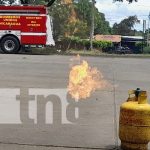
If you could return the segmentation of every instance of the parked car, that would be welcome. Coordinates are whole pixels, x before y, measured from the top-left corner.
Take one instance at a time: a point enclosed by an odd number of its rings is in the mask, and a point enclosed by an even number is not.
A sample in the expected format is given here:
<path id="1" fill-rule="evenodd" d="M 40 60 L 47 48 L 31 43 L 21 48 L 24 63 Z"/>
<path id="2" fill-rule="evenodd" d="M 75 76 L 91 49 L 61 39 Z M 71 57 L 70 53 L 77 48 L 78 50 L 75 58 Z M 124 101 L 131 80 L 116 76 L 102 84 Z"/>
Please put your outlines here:
<path id="1" fill-rule="evenodd" d="M 125 47 L 119 46 L 115 51 L 116 54 L 131 54 L 132 52 L 132 50 L 128 47 L 127 46 Z"/>

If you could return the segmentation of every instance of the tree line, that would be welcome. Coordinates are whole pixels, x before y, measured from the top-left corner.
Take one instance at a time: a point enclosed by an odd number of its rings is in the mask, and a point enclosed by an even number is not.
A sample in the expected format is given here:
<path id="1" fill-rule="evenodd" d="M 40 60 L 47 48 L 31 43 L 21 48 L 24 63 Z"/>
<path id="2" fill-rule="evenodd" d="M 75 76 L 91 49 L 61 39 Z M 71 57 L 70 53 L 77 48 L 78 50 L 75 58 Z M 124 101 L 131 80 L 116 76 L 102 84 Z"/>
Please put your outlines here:
<path id="1" fill-rule="evenodd" d="M 56 0 L 52 7 L 49 7 L 49 13 L 52 17 L 53 27 L 53 32 L 54 38 L 57 42 L 63 38 L 72 37 L 70 36 L 79 37 L 82 39 L 86 39 L 89 38 L 90 34 L 91 26 L 91 20 L 92 16 L 91 12 L 92 2 L 89 0 Z M 106 19 L 104 14 L 98 11 L 98 10 L 95 6 L 94 8 L 94 34 L 111 34 L 130 35 L 134 35 L 138 32 L 137 31 L 133 29 L 134 25 L 139 22 L 137 16 L 131 16 L 123 20 L 119 23 L 115 23 L 111 28 L 109 23 Z M 50 1 L 46 0 L 0 0 L 0 4 L 12 4 L 18 2 L 21 4 L 35 4 L 33 5 L 40 4 L 45 4 L 45 5 Z M 127 0 L 130 2 L 137 1 L 135 0 Z M 123 1 L 121 0 L 115 0 L 118 1 Z"/>
<path id="2" fill-rule="evenodd" d="M 92 13 L 91 15 L 92 9 L 91 11 L 92 6 L 92 2 L 89 0 L 57 0 L 49 10 L 51 17 L 52 15 L 53 21 L 53 26 L 54 36 L 55 40 L 58 40 L 64 37 L 74 36 L 76 37 L 80 37 L 81 39 L 85 39 L 89 38 L 90 34 L 91 27 L 91 23 Z M 130 16 L 127 18 L 123 19 L 120 23 L 115 23 L 112 28 L 109 23 L 106 19 L 104 14 L 100 12 L 99 11 L 95 6 L 94 9 L 94 34 L 109 34 L 130 35 L 137 35 L 139 32 L 134 29 L 134 25 L 140 22 L 137 17 L 138 16 Z M 129 3 L 133 1 L 129 0 Z"/>

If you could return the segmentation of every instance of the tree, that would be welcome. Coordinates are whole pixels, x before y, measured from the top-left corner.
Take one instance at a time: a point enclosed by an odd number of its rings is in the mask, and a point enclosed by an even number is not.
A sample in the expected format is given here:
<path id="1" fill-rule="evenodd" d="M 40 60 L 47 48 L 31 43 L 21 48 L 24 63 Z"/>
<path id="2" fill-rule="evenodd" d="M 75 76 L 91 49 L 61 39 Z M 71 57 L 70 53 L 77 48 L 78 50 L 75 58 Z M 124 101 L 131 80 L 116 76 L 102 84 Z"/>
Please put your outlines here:
<path id="1" fill-rule="evenodd" d="M 52 4 L 54 4 L 52 3 L 56 0 L 50 0 L 52 1 L 48 0 L 0 0 L 0 4 L 44 4 L 46 1 L 49 6 Z"/>
<path id="2" fill-rule="evenodd" d="M 92 5 L 90 1 L 88 0 L 78 0 L 76 3 L 76 11 L 79 19 L 86 23 L 87 23 L 87 30 L 90 31 L 91 21 L 92 16 L 91 13 L 92 12 L 91 9 Z M 111 29 L 108 21 L 106 21 L 105 16 L 102 12 L 101 14 L 95 6 L 94 8 L 94 33 L 97 34 L 109 34 L 111 33 Z M 88 34 L 87 36 L 89 36 Z"/>
<path id="3" fill-rule="evenodd" d="M 53 31 L 55 40 L 60 39 L 62 37 L 70 36 L 75 32 L 76 28 L 76 21 L 77 23 L 76 17 L 76 13 L 75 13 L 73 5 L 72 5 L 70 1 L 68 4 L 68 1 L 57 0 L 54 4 L 53 7 L 50 7 L 50 15 L 52 16 L 53 20 Z"/>
<path id="4" fill-rule="evenodd" d="M 125 0 L 127 1 L 130 3 L 135 2 L 133 1 L 137 2 L 139 0 Z M 124 0 L 113 0 L 116 1 L 123 2 Z"/>
<path id="5" fill-rule="evenodd" d="M 0 0 L 0 4 L 12 4 L 16 1 L 18 0 Z M 20 0 L 21 3 L 24 4 L 34 3 L 34 1 L 32 0 Z M 38 4 L 39 3 L 43 3 L 43 0 L 35 0 L 35 3 Z M 129 3 L 133 2 L 133 1 L 137 2 L 139 0 L 127 0 L 125 1 L 129 1 Z M 112 0 L 114 1 L 118 1 L 123 2 L 123 0 Z M 54 2 L 52 0 L 49 4 L 52 5 L 50 4 Z M 49 0 L 46 0 L 44 1 L 49 2 Z M 85 7 L 86 10 L 86 5 L 84 5 Z M 88 0 L 86 1 L 90 2 Z M 86 4 L 88 4 L 87 2 Z M 84 2 L 84 4 L 85 4 L 85 3 Z"/>
<path id="6" fill-rule="evenodd" d="M 129 16 L 129 17 L 121 21 L 118 25 L 116 22 L 113 26 L 113 32 L 114 34 L 125 35 L 132 36 L 130 35 L 135 35 L 135 30 L 133 28 L 135 24 L 140 22 L 137 17 L 138 16 Z"/>
<path id="7" fill-rule="evenodd" d="M 0 0 L 0 4 L 15 4 L 13 3 L 17 4 L 21 4 L 19 3 L 23 4 L 27 4 L 31 2 L 32 4 L 33 2 L 32 0 L 32 2 L 29 0 Z"/>
<path id="8" fill-rule="evenodd" d="M 17 0 L 0 0 L 0 4 L 12 4 Z"/>
<path id="9" fill-rule="evenodd" d="M 108 21 L 106 21 L 105 16 L 104 14 L 99 12 L 98 9 L 95 9 L 95 28 L 94 33 L 97 34 L 111 34 L 111 29 L 110 25 Z"/>

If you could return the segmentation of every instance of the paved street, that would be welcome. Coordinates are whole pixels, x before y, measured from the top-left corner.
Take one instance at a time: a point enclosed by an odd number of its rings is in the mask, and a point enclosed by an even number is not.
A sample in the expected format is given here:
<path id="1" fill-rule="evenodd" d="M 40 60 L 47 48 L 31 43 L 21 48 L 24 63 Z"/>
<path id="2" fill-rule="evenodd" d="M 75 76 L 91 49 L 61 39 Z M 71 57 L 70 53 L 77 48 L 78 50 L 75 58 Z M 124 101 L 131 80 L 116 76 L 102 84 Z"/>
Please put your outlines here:
<path id="1" fill-rule="evenodd" d="M 120 143 L 116 136 L 115 113 L 117 116 L 117 126 L 118 124 L 119 108 L 120 104 L 126 100 L 128 95 L 127 91 L 130 89 L 135 89 L 139 87 L 144 90 L 150 91 L 150 59 L 130 58 L 114 58 L 92 57 L 80 57 L 83 59 L 87 60 L 91 66 L 96 67 L 102 72 L 106 80 L 108 80 L 113 86 L 101 91 L 99 90 L 93 93 L 91 97 L 86 100 L 82 100 L 77 104 L 72 104 L 74 105 L 68 109 L 67 118 L 70 121 L 75 123 L 71 124 L 61 124 L 59 116 L 61 110 L 57 109 L 54 110 L 54 124 L 45 125 L 44 123 L 34 124 L 31 122 L 27 122 L 23 124 L 0 124 L 0 150 L 72 150 L 97 149 L 114 149 L 115 145 Z M 26 92 L 29 88 L 36 89 L 34 88 L 43 89 L 56 89 L 61 91 L 66 89 L 68 82 L 69 67 L 71 56 L 59 56 L 53 55 L 49 56 L 29 55 L 8 55 L 0 54 L 0 90 L 5 88 L 10 90 L 13 89 L 19 89 Z M 73 114 L 74 106 L 75 105 L 79 106 L 79 119 L 75 119 Z M 7 101 L 1 100 L 4 93 L 0 91 L 0 104 L 7 104 Z M 43 112 L 39 112 L 37 115 L 39 120 L 42 120 Z M 73 101 L 68 94 L 67 100 L 72 102 Z M 57 101 L 58 97 L 53 95 L 52 99 Z M 11 108 L 8 107 L 7 112 L 11 114 Z M 26 110 L 26 106 L 22 105 L 22 110 Z M 25 116 L 26 111 L 23 111 L 22 116 Z M 1 114 L 0 117 L 5 118 L 6 116 Z M 27 97 L 24 94 L 24 99 Z"/>

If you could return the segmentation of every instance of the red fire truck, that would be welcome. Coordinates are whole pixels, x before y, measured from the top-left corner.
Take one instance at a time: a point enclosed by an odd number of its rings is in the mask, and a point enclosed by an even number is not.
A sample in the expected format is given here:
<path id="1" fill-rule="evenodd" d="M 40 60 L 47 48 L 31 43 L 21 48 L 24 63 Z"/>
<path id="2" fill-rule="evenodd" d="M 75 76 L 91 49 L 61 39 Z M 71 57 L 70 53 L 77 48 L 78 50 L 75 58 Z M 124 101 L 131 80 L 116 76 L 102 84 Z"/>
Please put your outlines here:
<path id="1" fill-rule="evenodd" d="M 51 24 L 51 20 L 49 15 L 48 14 L 47 7 L 45 6 L 19 6 L 2 6 L 4 5 L 0 6 L 0 47 L 3 52 L 8 53 L 17 53 L 22 45 L 54 45 L 54 41 L 52 35 Z"/>

